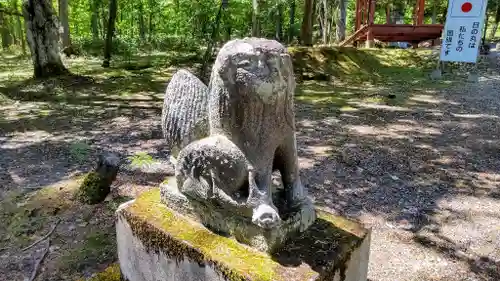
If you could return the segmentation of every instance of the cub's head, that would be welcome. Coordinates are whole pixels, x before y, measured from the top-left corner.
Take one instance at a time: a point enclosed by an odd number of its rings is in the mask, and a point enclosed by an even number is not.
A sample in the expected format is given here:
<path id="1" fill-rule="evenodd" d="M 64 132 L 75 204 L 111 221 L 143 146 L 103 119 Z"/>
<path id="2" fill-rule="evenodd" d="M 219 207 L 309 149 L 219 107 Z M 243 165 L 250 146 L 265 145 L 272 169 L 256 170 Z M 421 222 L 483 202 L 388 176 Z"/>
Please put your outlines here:
<path id="1" fill-rule="evenodd" d="M 290 56 L 286 51 L 285 47 L 278 42 L 274 40 L 255 38 L 245 38 L 230 41 L 223 46 L 219 53 L 215 63 L 212 75 L 216 75 L 223 81 L 225 86 L 230 87 L 235 87 L 239 93 L 256 94 L 265 102 L 273 102 L 278 96 L 285 95 L 289 92 L 294 90 L 295 86 L 292 63 Z"/>

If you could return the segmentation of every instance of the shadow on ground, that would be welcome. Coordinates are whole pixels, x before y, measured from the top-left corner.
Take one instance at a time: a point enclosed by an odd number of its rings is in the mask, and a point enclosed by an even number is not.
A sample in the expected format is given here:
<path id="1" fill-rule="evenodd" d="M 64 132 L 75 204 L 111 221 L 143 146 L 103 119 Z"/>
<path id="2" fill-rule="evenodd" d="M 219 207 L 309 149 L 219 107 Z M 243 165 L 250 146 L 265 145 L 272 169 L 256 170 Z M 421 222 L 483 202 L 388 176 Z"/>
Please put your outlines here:
<path id="1" fill-rule="evenodd" d="M 0 153 L 3 159 L 0 163 L 0 182 L 7 187 L 20 186 L 31 188 L 49 185 L 87 170 L 93 166 L 96 155 L 104 151 L 114 151 L 125 157 L 136 152 L 145 151 L 156 157 L 162 157 L 160 120 L 163 92 L 170 77 L 170 72 L 162 69 L 152 69 L 136 71 L 126 71 L 122 69 L 102 69 L 100 77 L 92 67 L 88 72 L 93 72 L 93 76 L 72 75 L 45 80 L 39 80 L 30 78 L 5 85 L 0 84 L 0 94 L 8 98 L 11 102 L 3 104 L 0 113 Z"/>
<path id="2" fill-rule="evenodd" d="M 382 217 L 392 225 L 414 234 L 414 241 L 445 256 L 466 262 L 472 271 L 485 280 L 500 280 L 500 263 L 494 240 L 488 243 L 490 256 L 477 254 L 459 241 L 445 238 L 440 227 L 459 215 L 458 210 L 450 209 L 446 219 L 442 219 L 443 207 L 439 205 L 440 201 L 458 197 L 498 199 L 498 181 L 500 142 L 498 138 L 500 131 L 498 109 L 500 105 L 490 81 L 475 85 L 463 85 L 465 93 L 459 89 L 438 92 L 415 88 L 396 102 L 384 96 L 392 89 L 380 88 L 373 95 L 380 98 L 367 100 L 366 89 L 355 89 L 347 87 L 331 95 L 321 83 L 314 82 L 303 86 L 297 100 L 297 110 L 299 153 L 303 165 L 302 174 L 317 203 L 349 217 L 359 217 L 364 213 Z M 500 215 L 483 211 L 482 216 L 498 219 Z M 484 235 L 495 235 L 496 229 L 486 229 Z M 462 248 L 462 254 L 457 254 L 457 248 Z"/>

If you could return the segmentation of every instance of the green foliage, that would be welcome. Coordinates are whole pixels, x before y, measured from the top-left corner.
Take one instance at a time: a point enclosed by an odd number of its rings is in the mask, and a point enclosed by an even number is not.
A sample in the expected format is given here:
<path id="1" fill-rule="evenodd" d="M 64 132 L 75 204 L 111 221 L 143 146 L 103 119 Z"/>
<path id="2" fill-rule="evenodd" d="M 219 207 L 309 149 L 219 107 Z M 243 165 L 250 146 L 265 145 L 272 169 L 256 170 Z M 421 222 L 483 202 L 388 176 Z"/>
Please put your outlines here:
<path id="1" fill-rule="evenodd" d="M 181 51 L 202 53 L 211 35 L 212 28 L 221 0 L 119 0 L 115 28 L 112 54 L 130 62 L 135 54 L 155 51 Z M 78 47 L 84 55 L 103 56 L 104 42 L 108 24 L 109 0 L 72 0 L 69 4 L 69 20 L 72 43 Z M 257 17 L 260 23 L 262 37 L 275 38 L 276 32 L 278 9 L 282 8 L 282 31 L 285 39 L 290 29 L 294 31 L 295 36 L 299 36 L 304 14 L 304 0 L 277 0 L 265 1 L 259 0 L 259 13 Z M 231 38 L 251 36 L 253 0 L 231 0 L 226 10 L 223 11 L 220 28 L 217 38 L 219 44 Z M 386 23 L 386 7 L 389 6 L 391 10 L 398 10 L 402 15 L 405 23 L 413 23 L 413 13 L 417 0 L 378 0 L 376 4 L 375 23 Z M 314 1 L 313 26 L 315 42 L 320 44 L 321 37 L 318 19 L 325 4 L 329 7 L 329 22 L 332 23 L 331 34 L 333 39 L 336 31 L 336 25 L 339 15 L 339 0 Z M 448 4 L 447 0 L 426 1 L 425 12 L 425 23 L 431 23 L 434 13 L 437 23 L 444 23 Z M 17 46 L 21 45 L 20 36 L 23 32 L 24 25 L 22 17 L 19 25 L 15 15 L 4 15 L 10 32 Z M 346 32 L 348 37 L 354 31 L 356 0 L 346 0 Z M 9 10 L 21 12 L 20 0 L 7 0 L 5 5 Z M 294 24 L 290 25 L 290 3 L 295 3 L 295 17 Z M 495 18 L 496 3 L 488 5 L 491 21 Z M 54 10 L 58 12 L 58 1 L 53 0 Z"/>
<path id="2" fill-rule="evenodd" d="M 338 79 L 347 82 L 373 82 L 402 79 L 401 81 L 420 79 L 426 80 L 425 73 L 435 66 L 435 57 L 432 56 L 430 51 L 424 50 L 418 51 L 394 49 L 387 49 L 383 50 L 377 49 L 358 49 L 346 47 L 322 47 L 318 48 L 292 47 L 288 49 L 293 58 L 294 70 L 299 79 L 308 80 L 323 80 Z M 322 78 L 319 76 L 327 76 Z"/>
<path id="3" fill-rule="evenodd" d="M 146 152 L 137 152 L 137 153 L 133 155 L 128 157 L 128 159 L 131 163 L 131 165 L 136 167 L 140 167 L 154 163 L 155 161 L 151 155 L 150 155 Z"/>
<path id="4" fill-rule="evenodd" d="M 85 236 L 83 243 L 67 251 L 60 259 L 62 263 L 61 266 L 63 271 L 76 272 L 80 272 L 85 269 L 85 268 L 112 261 L 115 257 L 116 249 L 116 243 L 114 229 L 109 229 L 109 231 L 95 231 L 88 234 Z M 99 280 L 108 280 L 106 279 L 96 279 Z M 110 280 L 117 280 L 112 278 Z M 114 276 L 112 275 L 108 277 Z"/>
<path id="5" fill-rule="evenodd" d="M 107 268 L 102 272 L 98 273 L 89 280 L 87 281 L 121 281 L 121 275 L 120 268 L 118 263 L 112 265 Z M 80 280 L 78 281 L 82 281 L 84 280 Z"/>
<path id="6" fill-rule="evenodd" d="M 75 159 L 77 162 L 82 163 L 86 160 L 87 160 L 90 153 L 91 147 L 87 144 L 83 142 L 75 142 L 70 145 L 70 153 L 71 157 Z"/>
<path id="7" fill-rule="evenodd" d="M 18 190 L 12 190 L 5 193 L 0 202 L 0 221 L 3 221 L 0 225 L 0 248 L 6 247 L 13 248 L 23 248 L 34 242 L 36 236 L 40 237 L 46 233 L 48 226 L 54 223 L 55 216 L 58 216 L 70 207 L 72 203 L 69 199 L 78 186 L 79 179 L 51 186 L 47 186 L 28 194 L 26 192 Z"/>

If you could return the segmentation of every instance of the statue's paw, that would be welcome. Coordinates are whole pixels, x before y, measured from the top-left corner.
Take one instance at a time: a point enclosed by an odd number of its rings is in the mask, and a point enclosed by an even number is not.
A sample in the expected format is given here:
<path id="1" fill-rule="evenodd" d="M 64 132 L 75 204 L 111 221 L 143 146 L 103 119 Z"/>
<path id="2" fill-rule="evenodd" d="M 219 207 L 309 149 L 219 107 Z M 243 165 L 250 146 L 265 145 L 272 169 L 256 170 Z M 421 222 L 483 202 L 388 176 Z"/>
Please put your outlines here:
<path id="1" fill-rule="evenodd" d="M 281 223 L 281 219 L 276 209 L 276 208 L 273 207 L 267 204 L 261 204 L 253 210 L 252 221 L 255 224 L 262 228 L 266 229 L 270 229 L 276 227 Z"/>

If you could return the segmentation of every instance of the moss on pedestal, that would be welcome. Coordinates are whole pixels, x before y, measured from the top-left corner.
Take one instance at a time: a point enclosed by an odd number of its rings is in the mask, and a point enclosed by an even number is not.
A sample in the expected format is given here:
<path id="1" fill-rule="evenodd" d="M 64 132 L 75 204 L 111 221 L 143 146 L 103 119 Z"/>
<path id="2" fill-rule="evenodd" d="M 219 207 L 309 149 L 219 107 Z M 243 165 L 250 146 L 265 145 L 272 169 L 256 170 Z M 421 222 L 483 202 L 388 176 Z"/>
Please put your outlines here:
<path id="1" fill-rule="evenodd" d="M 172 210 L 160 202 L 160 193 L 158 188 L 144 193 L 131 204 L 118 212 L 118 219 L 126 219 L 134 234 L 144 245 L 148 251 L 161 251 L 170 258 L 180 261 L 187 259 L 192 262 L 196 262 L 202 265 L 209 265 L 228 280 L 250 280 L 275 281 L 284 280 L 288 281 L 299 280 L 332 280 L 335 274 L 343 275 L 341 271 L 345 271 L 345 264 L 349 259 L 350 253 L 364 240 L 367 230 L 350 221 L 322 211 L 318 211 L 318 219 L 307 231 L 289 241 L 284 249 L 275 254 L 271 255 L 256 250 L 240 243 L 233 239 L 221 236 L 208 230 L 200 224 L 192 221 Z"/>
<path id="2" fill-rule="evenodd" d="M 212 264 L 222 275 L 231 280 L 246 280 L 246 275 L 253 280 L 275 280 L 275 267 L 269 264 L 269 257 L 264 253 L 258 252 L 243 245 L 234 240 L 215 234 L 205 228 L 200 224 L 194 223 L 178 215 L 160 203 L 159 188 L 155 190 L 145 193 L 123 212 L 134 233 L 145 245 L 147 249 L 167 251 L 166 254 L 170 257 L 179 260 L 186 258 L 201 264 Z"/>
<path id="3" fill-rule="evenodd" d="M 87 281 L 122 281 L 121 276 L 120 269 L 118 264 L 114 264 L 110 266 L 107 269 L 102 272 L 98 273 Z M 77 280 L 80 281 L 84 281 L 82 280 Z"/>

